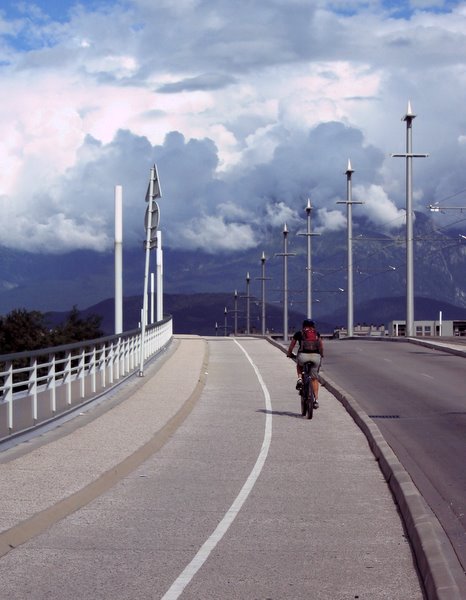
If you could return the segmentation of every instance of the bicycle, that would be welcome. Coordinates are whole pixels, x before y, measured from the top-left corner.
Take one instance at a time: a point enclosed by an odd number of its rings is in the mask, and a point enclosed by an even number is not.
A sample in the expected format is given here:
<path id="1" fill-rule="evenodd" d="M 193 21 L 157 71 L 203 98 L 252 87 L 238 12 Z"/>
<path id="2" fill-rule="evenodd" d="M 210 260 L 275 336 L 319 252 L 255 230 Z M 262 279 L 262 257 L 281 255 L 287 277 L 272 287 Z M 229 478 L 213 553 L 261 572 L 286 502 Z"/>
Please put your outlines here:
<path id="1" fill-rule="evenodd" d="M 301 413 L 303 417 L 307 415 L 307 419 L 312 419 L 313 413 L 314 405 L 316 401 L 312 383 L 311 370 L 314 363 L 308 362 L 303 365 L 303 369 L 302 378 L 303 384 L 299 392 L 301 397 Z"/>

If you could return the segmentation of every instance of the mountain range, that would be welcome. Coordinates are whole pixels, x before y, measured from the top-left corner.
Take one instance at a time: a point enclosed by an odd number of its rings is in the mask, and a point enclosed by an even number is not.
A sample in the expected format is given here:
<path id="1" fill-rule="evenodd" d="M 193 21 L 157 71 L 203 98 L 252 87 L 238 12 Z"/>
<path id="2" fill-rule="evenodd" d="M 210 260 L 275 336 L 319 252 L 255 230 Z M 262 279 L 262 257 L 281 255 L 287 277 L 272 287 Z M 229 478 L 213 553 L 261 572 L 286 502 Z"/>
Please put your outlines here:
<path id="1" fill-rule="evenodd" d="M 196 319 L 203 321 L 202 332 L 208 327 L 213 333 L 216 321 L 219 328 L 223 328 L 225 306 L 232 310 L 235 289 L 242 303 L 246 293 L 246 274 L 250 275 L 251 310 L 259 310 L 257 305 L 261 297 L 261 254 L 266 253 L 266 300 L 270 317 L 277 315 L 277 327 L 282 329 L 283 273 L 283 236 L 281 229 L 270 230 L 263 245 L 255 249 L 228 253 L 211 253 L 201 249 L 185 250 L 164 248 L 164 287 L 165 307 L 168 312 L 180 311 L 178 318 L 186 329 L 194 332 Z M 110 302 L 114 292 L 114 257 L 112 252 L 100 253 L 87 250 L 78 250 L 64 254 L 38 254 L 0 247 L 0 314 L 5 314 L 16 307 L 55 313 L 68 311 L 72 308 L 100 310 L 99 303 Z M 385 322 L 405 318 L 405 255 L 404 230 L 377 232 L 363 219 L 353 219 L 353 257 L 355 322 Z M 436 318 L 439 310 L 457 306 L 459 319 L 466 305 L 466 247 L 457 231 L 440 232 L 429 214 L 416 213 L 414 229 L 414 269 L 415 319 L 421 318 L 421 306 L 431 303 L 427 318 Z M 312 317 L 331 326 L 346 324 L 346 274 L 347 270 L 346 229 L 325 233 L 312 239 Z M 294 231 L 289 226 L 288 245 L 288 277 L 290 325 L 304 314 L 306 303 L 306 239 L 298 235 L 304 228 Z M 136 316 L 129 316 L 125 329 L 135 327 L 139 319 L 144 275 L 144 251 L 142 245 L 138 248 L 125 248 L 123 262 L 123 289 L 127 304 L 138 306 Z M 104 319 L 111 320 L 109 309 L 102 308 Z M 151 257 L 151 267 L 156 264 L 154 253 Z M 190 314 L 190 324 L 181 314 Z"/>
<path id="2" fill-rule="evenodd" d="M 223 335 L 231 333 L 234 329 L 234 304 L 232 296 L 224 293 L 208 293 L 204 294 L 164 294 L 164 312 L 173 316 L 174 334 Z M 356 307 L 354 316 L 355 324 L 380 326 L 385 325 L 396 318 L 403 319 L 405 308 L 405 297 L 393 297 L 371 300 Z M 466 309 L 435 300 L 424 298 L 415 298 L 416 319 L 421 320 L 430 320 L 437 319 L 441 310 L 443 320 L 466 320 Z M 102 316 L 102 329 L 108 336 L 114 332 L 114 299 L 111 298 L 82 310 L 82 316 L 97 315 Z M 125 331 L 136 329 L 139 325 L 141 310 L 141 296 L 124 297 L 123 308 L 123 327 Z M 347 317 L 345 308 L 323 316 L 316 321 L 319 331 L 324 334 L 332 334 L 335 328 L 345 326 Z M 266 326 L 269 333 L 281 333 L 283 329 L 283 306 L 267 304 L 266 309 Z M 261 307 L 251 302 L 250 323 L 251 333 L 261 332 Z M 238 299 L 237 327 L 240 333 L 246 330 L 246 299 Z M 305 315 L 298 311 L 289 310 L 288 319 L 290 331 L 298 330 Z M 67 311 L 47 313 L 48 322 L 52 325 L 65 321 Z M 227 311 L 225 322 L 225 307 Z"/>

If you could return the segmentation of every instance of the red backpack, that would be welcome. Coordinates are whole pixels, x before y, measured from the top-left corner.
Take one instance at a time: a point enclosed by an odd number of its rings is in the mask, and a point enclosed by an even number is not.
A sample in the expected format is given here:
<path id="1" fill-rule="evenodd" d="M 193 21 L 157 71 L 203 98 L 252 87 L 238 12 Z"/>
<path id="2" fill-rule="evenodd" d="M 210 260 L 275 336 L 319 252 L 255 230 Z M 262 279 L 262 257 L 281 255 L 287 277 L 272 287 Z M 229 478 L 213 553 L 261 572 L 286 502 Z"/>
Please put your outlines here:
<path id="1" fill-rule="evenodd" d="M 319 337 L 318 332 L 313 328 L 309 328 L 307 327 L 302 330 L 301 352 L 314 353 L 320 353 L 320 348 Z"/>

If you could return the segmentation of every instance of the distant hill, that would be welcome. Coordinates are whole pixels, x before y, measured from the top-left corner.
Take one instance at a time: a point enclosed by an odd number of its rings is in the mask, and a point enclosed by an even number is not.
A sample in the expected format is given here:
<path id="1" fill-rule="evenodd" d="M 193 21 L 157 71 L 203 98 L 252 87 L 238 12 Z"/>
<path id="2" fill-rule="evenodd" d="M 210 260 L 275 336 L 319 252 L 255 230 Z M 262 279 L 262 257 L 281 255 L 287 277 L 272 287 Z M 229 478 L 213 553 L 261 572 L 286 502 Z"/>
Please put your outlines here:
<path id="1" fill-rule="evenodd" d="M 174 332 L 179 333 L 205 335 L 224 335 L 225 316 L 224 311 L 227 306 L 227 334 L 234 330 L 234 298 L 232 294 L 222 293 L 205 294 L 164 294 L 164 313 L 173 315 Z M 88 307 L 80 312 L 85 316 L 96 314 L 102 317 L 102 328 L 106 334 L 112 334 L 114 330 L 114 299 L 108 299 Z M 124 297 L 123 308 L 123 327 L 125 331 L 137 328 L 139 324 L 142 305 L 142 300 L 140 296 Z M 283 313 L 280 306 L 268 304 L 266 308 L 266 325 L 270 332 L 283 332 Z M 251 332 L 261 332 L 261 307 L 251 300 L 250 309 L 250 318 Z M 244 331 L 246 327 L 246 299 L 238 298 L 238 331 Z M 290 309 L 288 322 L 291 330 L 298 329 L 305 315 Z M 47 319 L 52 325 L 62 321 L 68 312 L 48 312 Z M 333 331 L 332 323 L 320 323 L 320 328 L 325 327 L 327 331 Z"/>
<path id="2" fill-rule="evenodd" d="M 173 316 L 175 333 L 206 335 L 224 335 L 224 310 L 227 306 L 227 325 L 228 333 L 232 331 L 234 326 L 234 299 L 232 294 L 222 293 L 210 294 L 164 294 L 164 312 Z M 369 301 L 355 307 L 354 324 L 386 325 L 393 320 L 403 320 L 405 316 L 405 297 L 388 297 Z M 435 320 L 442 310 L 443 320 L 466 319 L 466 308 L 456 306 L 436 300 L 415 297 L 415 320 Z M 102 317 L 102 328 L 106 334 L 112 334 L 114 330 L 114 299 L 108 299 L 81 311 L 83 315 L 96 314 Z M 125 331 L 137 328 L 139 323 L 142 301 L 139 295 L 124 298 L 123 314 Z M 341 309 L 316 320 L 318 328 L 322 333 L 331 333 L 337 327 L 346 325 L 347 319 L 346 309 Z M 283 332 L 283 314 L 281 306 L 269 304 L 266 308 L 266 324 L 270 332 Z M 251 302 L 251 330 L 260 332 L 261 324 L 260 306 L 255 302 Z M 238 330 L 244 330 L 246 325 L 246 300 L 241 298 L 238 301 Z M 289 310 L 289 330 L 298 329 L 305 315 L 301 312 Z M 56 323 L 63 321 L 66 312 L 47 313 L 49 322 Z"/>

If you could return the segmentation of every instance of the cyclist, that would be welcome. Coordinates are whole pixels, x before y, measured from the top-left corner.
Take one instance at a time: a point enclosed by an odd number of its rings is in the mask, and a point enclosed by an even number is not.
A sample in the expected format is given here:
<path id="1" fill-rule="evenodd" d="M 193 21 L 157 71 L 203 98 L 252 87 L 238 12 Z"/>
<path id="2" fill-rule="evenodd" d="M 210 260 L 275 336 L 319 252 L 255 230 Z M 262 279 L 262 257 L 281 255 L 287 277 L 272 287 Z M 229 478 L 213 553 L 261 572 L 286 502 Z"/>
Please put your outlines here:
<path id="1" fill-rule="evenodd" d="M 302 325 L 302 330 L 295 332 L 291 340 L 287 353 L 288 358 L 293 358 L 292 352 L 297 342 L 299 344 L 298 349 L 296 365 L 298 378 L 296 388 L 299 391 L 302 387 L 302 379 L 303 365 L 308 362 L 312 362 L 311 373 L 312 383 L 314 395 L 316 401 L 313 407 L 318 408 L 318 401 L 319 383 L 318 374 L 324 354 L 323 343 L 319 332 L 316 330 L 314 321 L 305 318 Z"/>

